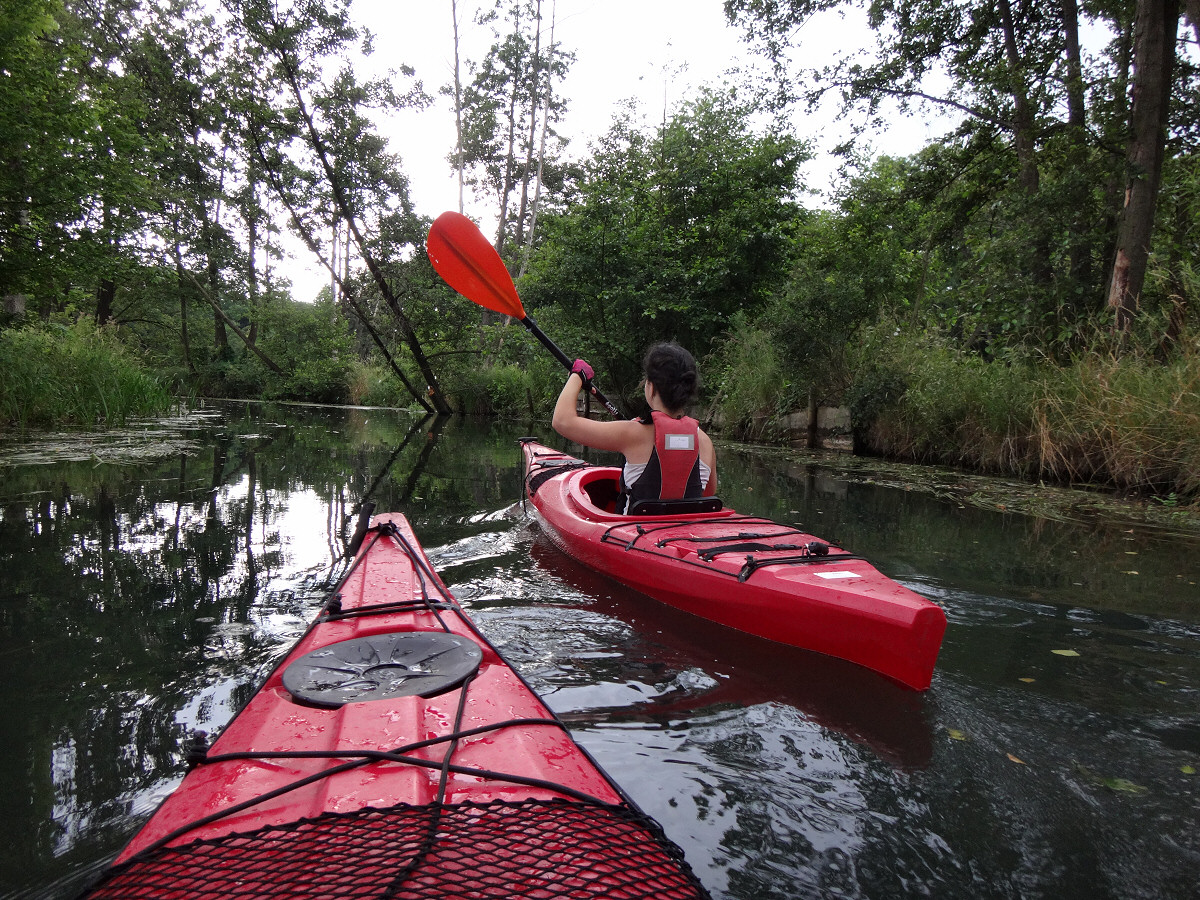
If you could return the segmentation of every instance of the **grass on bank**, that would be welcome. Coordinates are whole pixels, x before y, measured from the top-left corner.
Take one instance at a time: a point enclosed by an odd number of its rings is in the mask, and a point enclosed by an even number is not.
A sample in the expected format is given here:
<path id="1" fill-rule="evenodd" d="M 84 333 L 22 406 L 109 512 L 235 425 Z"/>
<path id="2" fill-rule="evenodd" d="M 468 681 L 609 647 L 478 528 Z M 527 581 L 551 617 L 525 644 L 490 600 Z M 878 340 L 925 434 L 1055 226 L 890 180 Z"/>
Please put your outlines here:
<path id="1" fill-rule="evenodd" d="M 1151 490 L 1156 494 L 1200 498 L 1200 363 L 1194 358 L 1183 358 L 1166 365 L 1153 364 L 1141 359 L 1088 357 L 1059 372 L 1037 406 L 1034 432 L 1042 470 L 1049 476 L 1074 481 L 1110 481 L 1122 487 Z"/>
<path id="2" fill-rule="evenodd" d="M 980 472 L 1064 483 L 1086 483 L 1154 495 L 1165 502 L 1200 503 L 1200 350 L 1194 348 L 1165 363 L 1148 354 L 1088 354 L 1065 366 L 1028 358 L 986 360 L 961 351 L 939 336 L 879 324 L 859 334 L 837 375 L 838 389 L 825 397 L 851 407 L 857 450 L 894 459 L 959 466 Z M 117 425 L 132 417 L 162 414 L 173 405 L 165 378 L 154 377 L 112 331 L 83 322 L 69 326 L 55 324 L 0 331 L 0 424 L 29 428 L 60 424 Z M 762 426 L 791 410 L 808 388 L 766 333 L 749 328 L 707 372 L 725 437 L 761 440 L 772 432 Z M 561 373 L 548 356 L 530 362 L 489 367 L 473 361 L 448 371 L 442 386 L 459 412 L 513 418 L 547 415 L 561 384 Z M 296 378 L 337 398 L 326 401 L 407 408 L 413 400 L 387 367 L 341 354 L 311 355 L 320 365 L 299 368 L 275 388 L 284 395 L 296 390 Z M 247 369 L 246 385 L 268 396 L 271 381 L 253 360 L 229 363 Z"/>
<path id="3" fill-rule="evenodd" d="M 960 350 L 934 333 L 915 333 L 887 323 L 863 331 L 849 353 L 839 383 L 825 396 L 851 408 L 856 451 L 897 460 L 957 466 L 984 473 L 1067 484 L 1091 484 L 1183 502 L 1200 502 L 1200 354 L 1191 351 L 1165 363 L 1150 354 L 1089 354 L 1063 367 L 1046 360 L 1016 357 L 990 360 Z M 764 418 L 779 420 L 778 397 L 799 393 L 786 377 L 788 369 L 769 352 L 771 344 L 745 337 L 741 343 L 756 351 L 725 355 L 718 407 L 729 437 L 754 440 L 771 431 L 761 425 Z M 771 397 L 758 388 L 764 361 L 779 380 Z"/>
<path id="4" fill-rule="evenodd" d="M 965 466 L 985 472 L 1058 482 L 1100 484 L 1122 490 L 1200 499 L 1200 360 L 1192 353 L 1165 363 L 1141 354 L 1088 354 L 1065 366 L 1025 359 L 989 360 L 953 349 L 934 337 L 894 334 L 883 344 L 868 340 L 868 352 L 860 354 L 849 393 L 857 440 L 863 449 L 890 457 Z"/>
<path id="5" fill-rule="evenodd" d="M 35 326 L 0 331 L 0 423 L 24 429 L 55 424 L 92 425 L 99 424 L 118 425 L 133 417 L 157 415 L 169 410 L 173 402 L 169 391 L 109 332 L 82 321 L 71 326 L 61 325 Z"/>

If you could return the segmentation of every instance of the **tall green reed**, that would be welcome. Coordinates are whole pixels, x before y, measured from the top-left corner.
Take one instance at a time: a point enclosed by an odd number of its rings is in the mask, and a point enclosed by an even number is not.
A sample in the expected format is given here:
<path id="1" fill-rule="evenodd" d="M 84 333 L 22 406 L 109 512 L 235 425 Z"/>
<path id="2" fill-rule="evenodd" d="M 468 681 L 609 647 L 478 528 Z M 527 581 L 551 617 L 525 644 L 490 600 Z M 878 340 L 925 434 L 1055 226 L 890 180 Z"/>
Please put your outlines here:
<path id="1" fill-rule="evenodd" d="M 880 327 L 866 335 L 856 354 L 856 368 L 848 394 L 861 450 L 898 458 L 960 465 L 992 473 L 1067 482 L 1098 484 L 1124 490 L 1200 498 L 1200 358 L 1190 353 L 1165 364 L 1150 354 L 1087 354 L 1065 366 L 1029 358 L 985 359 L 955 348 L 940 337 Z"/>
<path id="2" fill-rule="evenodd" d="M 30 326 L 0 332 L 0 422 L 23 429 L 64 424 L 78 425 L 119 424 L 131 417 L 161 413 L 171 407 L 172 396 L 109 331 L 84 322 L 71 325 Z"/>

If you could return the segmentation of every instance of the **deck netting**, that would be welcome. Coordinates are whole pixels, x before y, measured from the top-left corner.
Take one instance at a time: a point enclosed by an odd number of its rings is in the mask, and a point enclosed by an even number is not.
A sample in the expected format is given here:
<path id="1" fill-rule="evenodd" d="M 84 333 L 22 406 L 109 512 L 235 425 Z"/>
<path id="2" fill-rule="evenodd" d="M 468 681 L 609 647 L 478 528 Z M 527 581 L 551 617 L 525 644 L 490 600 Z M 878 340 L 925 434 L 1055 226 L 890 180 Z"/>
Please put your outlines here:
<path id="1" fill-rule="evenodd" d="M 539 800 L 436 806 L 405 806 L 326 815 L 311 820 L 156 850 L 113 869 L 84 896 L 90 900 L 272 898 L 398 898 L 588 898 L 682 900 L 707 896 L 677 848 L 654 821 L 627 806 Z"/>

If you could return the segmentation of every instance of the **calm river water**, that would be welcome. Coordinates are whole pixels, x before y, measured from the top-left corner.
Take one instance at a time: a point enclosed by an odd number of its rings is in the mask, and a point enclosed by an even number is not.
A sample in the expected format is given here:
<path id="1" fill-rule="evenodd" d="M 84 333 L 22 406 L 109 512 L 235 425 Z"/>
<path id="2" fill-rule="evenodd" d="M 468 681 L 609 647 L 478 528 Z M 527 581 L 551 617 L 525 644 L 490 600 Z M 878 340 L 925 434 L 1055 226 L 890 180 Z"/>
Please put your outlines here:
<path id="1" fill-rule="evenodd" d="M 661 606 L 577 566 L 552 548 L 521 508 L 518 435 L 552 437 L 546 425 L 480 425 L 454 419 L 440 428 L 396 412 L 229 404 L 121 433 L 0 448 L 0 871 L 0 897 L 70 897 L 117 851 L 185 772 L 180 741 L 190 729 L 218 730 L 299 635 L 331 583 L 360 497 L 408 515 L 438 571 L 491 639 L 641 807 L 660 822 L 716 898 L 1196 898 L 1200 889 L 1200 543 L 1117 522 L 1080 525 L 978 508 L 899 485 L 883 486 L 773 453 L 721 446 L 721 495 L 740 511 L 797 523 L 870 559 L 883 571 L 945 606 L 950 623 L 931 690 L 916 695 L 848 664 L 737 635 Z"/>

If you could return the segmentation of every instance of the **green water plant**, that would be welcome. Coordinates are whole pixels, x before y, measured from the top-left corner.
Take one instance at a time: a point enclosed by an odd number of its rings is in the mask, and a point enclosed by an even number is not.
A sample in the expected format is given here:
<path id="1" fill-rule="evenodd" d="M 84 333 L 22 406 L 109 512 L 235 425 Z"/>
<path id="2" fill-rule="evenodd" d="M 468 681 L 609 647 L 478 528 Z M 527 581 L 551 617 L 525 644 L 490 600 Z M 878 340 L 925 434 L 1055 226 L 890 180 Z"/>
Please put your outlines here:
<path id="1" fill-rule="evenodd" d="M 855 425 L 856 441 L 860 450 L 905 459 L 963 465 L 994 473 L 1036 475 L 1037 464 L 1029 446 L 1040 386 L 1039 365 L 1022 359 L 988 360 L 958 349 L 935 334 L 908 331 L 886 322 L 868 330 L 856 351 L 854 373 L 847 395 Z"/>
<path id="2" fill-rule="evenodd" d="M 173 401 L 168 391 L 117 338 L 110 329 L 97 328 L 86 320 L 69 325 L 57 324 L 29 326 L 0 333 L 0 422 L 22 429 L 62 424 L 79 425 L 120 424 L 132 417 L 156 415 L 169 409 Z"/>
<path id="3" fill-rule="evenodd" d="M 1185 355 L 1165 365 L 1140 356 L 1092 354 L 1054 372 L 1054 378 L 1046 380 L 1037 414 L 1035 435 L 1041 469 L 1053 477 L 1074 481 L 1107 481 L 1124 488 L 1148 490 L 1177 502 L 1179 498 L 1200 496 L 1200 360 Z"/>
<path id="4" fill-rule="evenodd" d="M 709 371 L 714 395 L 713 408 L 719 415 L 725 431 L 732 436 L 742 439 L 761 439 L 766 437 L 773 419 L 786 410 L 794 399 L 790 392 L 791 384 L 780 352 L 768 331 L 749 325 L 741 314 L 735 316 L 727 341 L 704 363 Z"/>

